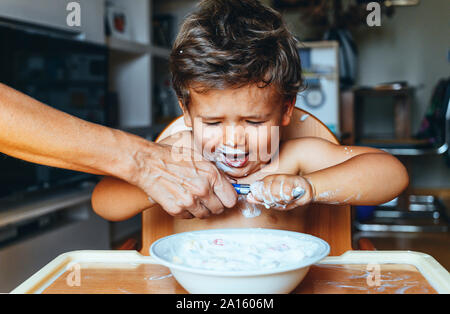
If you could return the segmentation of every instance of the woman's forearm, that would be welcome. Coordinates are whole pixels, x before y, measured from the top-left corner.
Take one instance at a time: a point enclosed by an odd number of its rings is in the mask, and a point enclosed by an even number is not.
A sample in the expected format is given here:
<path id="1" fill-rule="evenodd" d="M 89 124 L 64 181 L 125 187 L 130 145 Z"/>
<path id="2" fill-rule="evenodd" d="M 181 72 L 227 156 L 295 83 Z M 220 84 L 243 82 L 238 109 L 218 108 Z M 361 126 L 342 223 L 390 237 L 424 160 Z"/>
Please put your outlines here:
<path id="1" fill-rule="evenodd" d="M 388 154 L 382 153 L 368 153 L 356 156 L 340 164 L 308 174 L 304 176 L 310 182 L 313 187 L 314 192 L 314 202 L 322 203 L 335 204 L 368 205 L 377 205 L 388 201 L 394 198 L 402 192 L 407 186 L 409 181 L 407 172 L 403 165 L 394 157 Z"/>
<path id="2" fill-rule="evenodd" d="M 5 154 L 31 162 L 62 168 L 102 175 L 113 175 L 123 178 L 129 175 L 132 162 L 130 155 L 133 146 L 144 145 L 145 140 L 120 131 L 85 121 L 57 110 L 0 83 L 0 151 Z"/>
<path id="3" fill-rule="evenodd" d="M 150 197 L 169 213 L 178 217 L 206 217 L 212 213 L 217 214 L 222 212 L 225 207 L 233 207 L 237 200 L 236 192 L 226 178 L 210 161 L 195 157 L 192 149 L 188 147 L 175 149 L 168 145 L 154 143 L 125 132 L 85 121 L 57 110 L 0 83 L 0 152 L 18 158 L 34 163 L 96 174 L 116 177 L 137 187 Z"/>

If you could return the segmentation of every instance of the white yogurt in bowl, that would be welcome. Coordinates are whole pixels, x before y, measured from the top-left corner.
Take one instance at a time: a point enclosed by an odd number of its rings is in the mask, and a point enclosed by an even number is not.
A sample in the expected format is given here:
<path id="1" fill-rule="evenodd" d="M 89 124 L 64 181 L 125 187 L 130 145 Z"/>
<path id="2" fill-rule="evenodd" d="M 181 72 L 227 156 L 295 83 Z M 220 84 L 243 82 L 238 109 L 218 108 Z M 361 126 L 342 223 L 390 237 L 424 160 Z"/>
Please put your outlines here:
<path id="1" fill-rule="evenodd" d="M 256 228 L 244 228 L 242 229 L 218 229 L 187 232 L 176 234 L 158 240 L 150 247 L 150 254 L 156 261 L 165 266 L 169 267 L 177 281 L 188 291 L 194 293 L 286 293 L 294 289 L 303 278 L 310 266 L 328 255 L 330 247 L 325 241 L 310 235 L 290 231 Z"/>

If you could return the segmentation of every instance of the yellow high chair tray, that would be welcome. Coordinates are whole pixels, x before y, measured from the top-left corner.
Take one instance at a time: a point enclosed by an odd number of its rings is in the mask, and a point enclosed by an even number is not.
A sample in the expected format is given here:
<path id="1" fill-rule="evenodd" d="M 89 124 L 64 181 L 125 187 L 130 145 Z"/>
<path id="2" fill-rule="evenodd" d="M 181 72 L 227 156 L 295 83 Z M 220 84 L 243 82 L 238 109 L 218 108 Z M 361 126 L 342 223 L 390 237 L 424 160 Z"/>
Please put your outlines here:
<path id="1" fill-rule="evenodd" d="M 305 278 L 292 293 L 297 294 L 307 293 L 322 294 L 328 293 L 337 294 L 362 294 L 373 293 L 377 294 L 450 293 L 450 274 L 433 258 L 426 254 L 408 251 L 349 251 L 339 256 L 329 256 L 312 266 Z M 188 293 L 176 282 L 169 269 L 156 263 L 151 257 L 141 255 L 136 251 L 74 251 L 60 255 L 10 293 L 41 293 L 46 294 L 75 293 L 92 294 L 101 293 L 122 294 L 126 293 L 175 294 Z"/>

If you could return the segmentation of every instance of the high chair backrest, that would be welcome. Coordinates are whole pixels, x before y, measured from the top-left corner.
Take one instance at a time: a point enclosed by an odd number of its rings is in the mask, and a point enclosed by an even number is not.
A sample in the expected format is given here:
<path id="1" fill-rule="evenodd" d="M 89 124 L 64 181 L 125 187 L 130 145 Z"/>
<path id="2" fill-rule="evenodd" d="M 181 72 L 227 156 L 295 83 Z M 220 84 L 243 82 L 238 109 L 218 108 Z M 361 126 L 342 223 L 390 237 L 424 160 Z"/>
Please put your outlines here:
<path id="1" fill-rule="evenodd" d="M 301 231 L 316 236 L 328 242 L 331 248 L 330 255 L 340 255 L 345 252 L 352 249 L 351 244 L 351 215 L 350 206 L 341 206 L 322 204 L 312 204 L 308 209 L 305 218 L 307 221 L 302 223 L 305 229 Z M 314 116 L 300 109 L 295 108 L 291 122 L 288 126 L 282 128 L 281 133 L 282 140 L 304 137 L 319 137 L 334 143 L 339 144 L 338 140 L 326 126 Z M 160 208 L 153 208 L 142 213 L 142 247 L 141 254 L 145 255 L 149 255 L 149 247 L 155 240 L 168 235 L 173 234 L 173 225 L 174 218 Z M 156 143 L 175 133 L 185 130 L 190 130 L 184 124 L 184 120 L 182 116 L 173 121 L 158 137 Z"/>

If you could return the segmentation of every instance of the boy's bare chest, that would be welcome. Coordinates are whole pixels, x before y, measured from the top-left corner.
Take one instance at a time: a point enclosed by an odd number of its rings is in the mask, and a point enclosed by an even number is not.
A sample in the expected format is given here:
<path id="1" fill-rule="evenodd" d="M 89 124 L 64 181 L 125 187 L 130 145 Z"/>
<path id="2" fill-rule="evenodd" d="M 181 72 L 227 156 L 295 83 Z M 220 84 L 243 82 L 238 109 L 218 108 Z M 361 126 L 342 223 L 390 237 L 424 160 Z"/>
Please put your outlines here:
<path id="1" fill-rule="evenodd" d="M 286 211 L 282 211 L 274 209 L 267 209 L 260 205 L 256 206 L 248 203 L 241 198 L 237 203 L 235 207 L 225 210 L 221 215 L 213 215 L 205 219 L 200 219 L 196 218 L 190 219 L 174 219 L 174 233 L 208 229 L 235 228 L 266 228 L 288 230 L 302 232 L 305 230 L 304 222 L 307 211 L 307 206 L 302 208 L 298 208 Z"/>

